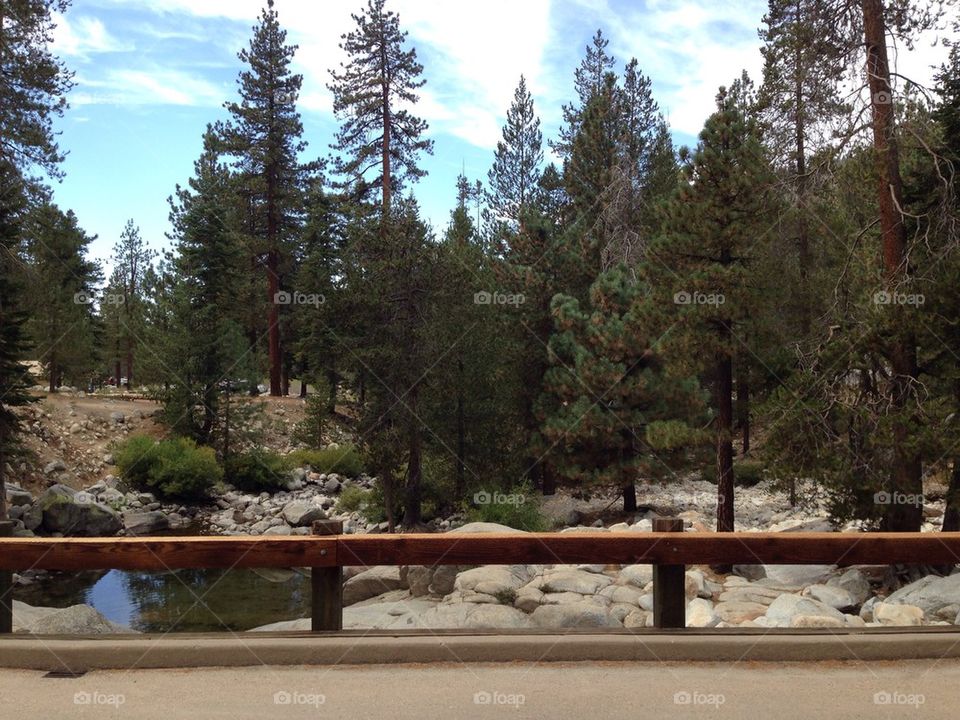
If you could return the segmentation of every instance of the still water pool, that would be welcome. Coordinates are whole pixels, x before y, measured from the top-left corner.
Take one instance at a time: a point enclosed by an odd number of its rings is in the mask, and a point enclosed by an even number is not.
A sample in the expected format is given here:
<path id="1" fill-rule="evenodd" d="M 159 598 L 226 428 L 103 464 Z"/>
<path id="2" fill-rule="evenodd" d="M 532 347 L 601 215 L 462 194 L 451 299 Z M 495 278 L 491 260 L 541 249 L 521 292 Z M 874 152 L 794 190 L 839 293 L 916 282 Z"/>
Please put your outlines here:
<path id="1" fill-rule="evenodd" d="M 298 570 L 209 569 L 150 572 L 114 570 L 103 572 L 51 573 L 27 587 L 17 587 L 14 598 L 34 606 L 64 607 L 76 604 L 89 604 L 110 620 L 141 632 L 193 632 L 242 631 L 269 623 L 310 616 L 310 578 Z"/>

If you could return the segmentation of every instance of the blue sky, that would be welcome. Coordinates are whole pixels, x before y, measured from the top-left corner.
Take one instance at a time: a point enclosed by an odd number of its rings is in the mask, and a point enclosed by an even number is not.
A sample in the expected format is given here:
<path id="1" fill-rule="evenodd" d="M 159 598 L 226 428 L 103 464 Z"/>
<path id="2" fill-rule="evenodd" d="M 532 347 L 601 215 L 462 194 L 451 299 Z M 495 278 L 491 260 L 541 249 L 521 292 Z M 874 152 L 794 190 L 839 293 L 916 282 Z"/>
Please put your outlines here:
<path id="1" fill-rule="evenodd" d="M 556 133 L 562 104 L 572 96 L 572 73 L 596 28 L 603 28 L 620 67 L 633 55 L 653 81 L 654 94 L 670 122 L 677 144 L 692 142 L 712 107 L 715 91 L 745 68 L 758 80 L 761 62 L 756 32 L 767 3 L 757 0 L 487 0 L 471 3 L 454 0 L 388 0 L 416 47 L 427 79 L 418 111 L 429 122 L 436 153 L 422 162 L 430 174 L 415 189 L 427 216 L 439 230 L 446 224 L 457 176 L 463 167 L 468 177 L 485 179 L 504 116 L 521 72 L 527 76 L 546 137 Z M 55 199 L 64 209 L 73 208 L 87 232 L 99 235 L 92 253 L 105 261 L 128 218 L 133 218 L 152 247 L 166 246 L 168 196 L 190 177 L 206 123 L 226 117 L 221 103 L 236 98 L 237 52 L 246 45 L 262 4 L 258 0 L 75 0 L 55 31 L 54 49 L 76 73 L 77 86 L 70 96 L 71 107 L 59 125 L 61 146 L 68 151 L 65 180 L 55 187 Z M 275 0 L 282 24 L 299 47 L 294 68 L 305 76 L 300 102 L 309 157 L 324 156 L 336 126 L 326 85 L 329 70 L 342 60 L 338 36 L 352 28 L 351 12 L 357 12 L 366 0 Z M 911 57 L 901 58 L 900 70 L 926 82 L 943 53 L 926 40 Z"/>

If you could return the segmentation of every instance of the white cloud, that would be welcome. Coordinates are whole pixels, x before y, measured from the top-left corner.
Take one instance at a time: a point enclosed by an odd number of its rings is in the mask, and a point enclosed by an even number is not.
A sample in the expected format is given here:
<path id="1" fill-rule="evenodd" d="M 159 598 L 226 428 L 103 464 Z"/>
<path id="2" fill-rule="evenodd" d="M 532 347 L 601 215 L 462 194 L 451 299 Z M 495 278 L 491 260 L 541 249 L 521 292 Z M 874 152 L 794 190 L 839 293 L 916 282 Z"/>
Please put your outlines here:
<path id="1" fill-rule="evenodd" d="M 71 102 L 76 105 L 94 104 L 149 105 L 219 106 L 224 100 L 224 89 L 182 71 L 162 68 L 147 70 L 122 69 L 109 71 L 104 79 L 96 80 L 79 79 L 76 93 L 71 95 Z"/>
<path id="2" fill-rule="evenodd" d="M 82 59 L 86 59 L 93 54 L 123 51 L 128 51 L 134 48 L 131 44 L 123 42 L 109 33 L 101 20 L 90 17 L 80 17 L 73 20 L 61 14 L 56 14 L 55 19 L 56 26 L 53 32 L 53 46 L 59 54 Z"/>
<path id="3" fill-rule="evenodd" d="M 421 60 L 430 55 L 424 71 L 429 83 L 423 89 L 417 110 L 431 125 L 432 132 L 447 132 L 480 147 L 492 148 L 499 136 L 500 126 L 521 73 L 525 74 L 534 92 L 542 89 L 543 57 L 549 38 L 550 0 L 488 0 L 484 3 L 428 2 L 421 0 L 391 0 L 387 8 L 399 13 L 402 29 L 407 30 Z M 305 76 L 300 106 L 309 111 L 332 112 L 332 98 L 326 87 L 330 68 L 336 68 L 344 58 L 339 46 L 341 35 L 355 27 L 350 15 L 361 11 L 363 0 L 312 2 L 277 0 L 276 7 L 290 41 L 299 45 L 294 68 Z M 145 0 L 146 7 L 158 13 L 224 18 L 255 23 L 263 5 L 260 0 Z"/>

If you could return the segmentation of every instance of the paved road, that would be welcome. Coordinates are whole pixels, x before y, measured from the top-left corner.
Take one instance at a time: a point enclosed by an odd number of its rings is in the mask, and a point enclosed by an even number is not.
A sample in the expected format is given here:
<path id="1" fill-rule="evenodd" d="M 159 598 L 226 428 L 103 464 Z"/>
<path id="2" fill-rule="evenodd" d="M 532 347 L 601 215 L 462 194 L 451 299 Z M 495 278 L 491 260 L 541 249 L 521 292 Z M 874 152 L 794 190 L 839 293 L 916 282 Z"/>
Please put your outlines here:
<path id="1" fill-rule="evenodd" d="M 751 720 L 778 720 L 822 718 L 956 718 L 960 684 L 960 660 L 883 663 L 724 664 L 688 663 L 497 664 L 306 667 L 117 671 L 96 671 L 79 678 L 55 679 L 34 671 L 0 670 L 0 716 L 11 720 L 75 718 L 135 718 L 139 720 L 281 718 L 320 718 L 390 720 L 529 718 L 536 720 L 630 718 L 732 718 Z"/>

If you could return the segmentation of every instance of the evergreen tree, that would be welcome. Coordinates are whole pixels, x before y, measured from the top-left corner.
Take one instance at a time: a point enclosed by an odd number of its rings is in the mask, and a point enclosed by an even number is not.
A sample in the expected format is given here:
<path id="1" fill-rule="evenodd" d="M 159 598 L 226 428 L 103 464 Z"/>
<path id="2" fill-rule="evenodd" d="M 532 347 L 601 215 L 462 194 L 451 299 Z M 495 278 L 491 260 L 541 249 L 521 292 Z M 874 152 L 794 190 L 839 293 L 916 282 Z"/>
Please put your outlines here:
<path id="1" fill-rule="evenodd" d="M 224 104 L 231 116 L 230 122 L 219 129 L 228 152 L 236 157 L 242 196 L 247 197 L 249 210 L 248 231 L 253 240 L 251 264 L 266 269 L 266 303 L 270 393 L 274 397 L 282 394 L 281 304 L 276 301 L 281 290 L 283 269 L 290 254 L 289 245 L 299 229 L 302 198 L 302 169 L 297 158 L 305 146 L 301 139 L 303 128 L 296 105 L 303 78 L 289 69 L 298 46 L 287 44 L 286 31 L 281 28 L 273 0 L 269 0 L 253 32 L 249 47 L 241 50 L 237 57 L 250 68 L 241 72 L 238 81 L 240 101 Z"/>
<path id="2" fill-rule="evenodd" d="M 495 223 L 506 223 L 508 228 L 515 233 L 526 208 L 536 204 L 543 158 L 540 122 L 534 111 L 533 99 L 527 87 L 525 78 L 521 75 L 520 81 L 515 91 L 513 101 L 507 112 L 507 118 L 502 130 L 502 140 L 498 141 L 493 166 L 488 174 L 487 203 L 490 215 Z"/>
<path id="3" fill-rule="evenodd" d="M 718 492 L 717 529 L 723 531 L 734 530 L 733 495 L 734 489 L 732 439 L 734 361 L 742 333 L 757 305 L 757 294 L 750 265 L 761 252 L 766 241 L 771 179 L 757 123 L 742 102 L 743 90 L 740 80 L 718 94 L 716 112 L 708 118 L 692 156 L 686 156 L 685 177 L 667 207 L 662 234 L 650 244 L 644 267 L 651 286 L 657 288 L 662 304 L 673 303 L 675 327 L 667 336 L 670 356 L 683 359 L 691 367 L 709 370 L 713 384 Z"/>
<path id="4" fill-rule="evenodd" d="M 53 132 L 53 122 L 66 108 L 65 94 L 73 87 L 72 75 L 50 50 L 55 13 L 64 12 L 69 4 L 64 0 L 10 0 L 0 5 L 0 117 L 0 519 L 7 516 L 5 484 L 7 466 L 16 446 L 19 421 L 13 409 L 31 401 L 26 391 L 31 382 L 21 363 L 28 347 L 24 326 L 27 316 L 17 298 L 21 291 L 18 254 L 21 248 L 21 227 L 28 189 L 34 184 L 33 172 L 39 170 L 53 176 L 59 176 L 58 163 L 63 159 Z"/>
<path id="5" fill-rule="evenodd" d="M 96 321 L 94 313 L 95 288 L 100 278 L 100 267 L 86 258 L 90 243 L 96 238 L 85 235 L 72 211 L 65 213 L 51 203 L 45 203 L 32 209 L 25 222 L 27 275 L 32 289 L 24 303 L 29 305 L 31 316 L 27 329 L 33 345 L 39 352 L 38 359 L 47 374 L 49 391 L 55 393 L 64 380 L 86 387 L 94 369 Z"/>
<path id="6" fill-rule="evenodd" d="M 115 300 L 118 305 L 119 329 L 117 340 L 120 346 L 120 356 L 125 363 L 127 390 L 133 386 L 134 355 L 135 347 L 140 343 L 143 331 L 143 316 L 144 288 L 146 273 L 157 253 L 147 247 L 140 235 L 139 229 L 131 218 L 127 222 L 118 242 L 114 247 L 113 253 L 114 273 L 114 289 L 120 291 Z M 120 383 L 120 370 L 117 374 L 117 382 Z"/>
<path id="7" fill-rule="evenodd" d="M 332 80 L 329 87 L 334 96 L 334 110 L 341 122 L 334 147 L 340 154 L 336 167 L 346 187 L 358 186 L 357 195 L 363 198 L 369 190 L 380 190 L 381 216 L 386 220 L 390 214 L 392 196 L 401 189 L 404 179 L 416 180 L 426 174 L 418 165 L 418 155 L 422 152 L 432 153 L 433 142 L 422 137 L 429 126 L 407 108 L 418 101 L 417 91 L 426 82 L 420 77 L 423 68 L 417 60 L 415 48 L 404 49 L 407 33 L 400 30 L 398 14 L 385 9 L 385 0 L 368 0 L 367 6 L 361 15 L 351 15 L 357 27 L 343 36 L 341 46 L 349 57 L 339 71 L 331 71 Z M 372 168 L 380 168 L 373 180 L 365 179 Z"/>
<path id="8" fill-rule="evenodd" d="M 606 82 L 606 75 L 614 68 L 615 58 L 607 54 L 608 39 L 603 36 L 602 30 L 598 29 L 586 49 L 586 54 L 574 74 L 574 88 L 578 98 L 576 103 L 565 104 L 561 109 L 564 123 L 559 132 L 559 139 L 550 143 L 551 148 L 565 162 L 571 153 L 574 140 L 580 129 L 583 114 L 590 100 L 601 92 Z"/>
<path id="9" fill-rule="evenodd" d="M 165 362 L 173 379 L 165 404 L 165 413 L 172 428 L 205 444 L 210 443 L 217 424 L 221 393 L 245 389 L 256 380 L 248 372 L 245 378 L 240 362 L 249 354 L 249 348 L 241 339 L 243 331 L 232 310 L 240 275 L 241 249 L 236 238 L 238 224 L 228 169 L 219 161 L 211 134 L 208 130 L 203 153 L 194 165 L 194 176 L 185 188 L 178 186 L 171 204 L 170 218 L 177 252 L 173 267 L 177 280 L 173 292 L 172 332 L 176 340 L 168 345 L 175 353 Z M 233 387 L 238 379 L 244 381 L 247 387 Z"/>
<path id="10" fill-rule="evenodd" d="M 551 365 L 544 380 L 545 391 L 539 410 L 543 418 L 543 435 L 558 447 L 554 459 L 561 478 L 580 488 L 612 487 L 622 492 L 625 512 L 637 511 L 636 482 L 641 478 L 661 477 L 672 473 L 703 433 L 695 427 L 702 418 L 703 404 L 695 378 L 674 377 L 666 372 L 656 344 L 653 302 L 647 290 L 631 279 L 632 273 L 622 264 L 600 275 L 592 287 L 588 307 L 582 307 L 577 299 L 563 294 L 553 298 L 552 309 L 556 330 L 549 343 Z"/>

